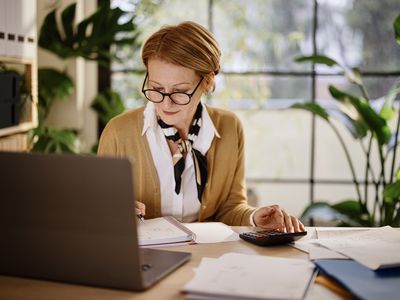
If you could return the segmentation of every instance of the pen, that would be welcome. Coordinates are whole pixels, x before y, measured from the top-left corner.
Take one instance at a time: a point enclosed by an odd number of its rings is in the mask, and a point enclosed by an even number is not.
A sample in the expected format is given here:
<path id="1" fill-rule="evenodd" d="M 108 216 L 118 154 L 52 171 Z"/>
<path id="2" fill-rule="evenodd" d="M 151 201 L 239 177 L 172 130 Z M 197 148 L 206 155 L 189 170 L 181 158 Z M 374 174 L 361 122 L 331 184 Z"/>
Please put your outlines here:
<path id="1" fill-rule="evenodd" d="M 138 214 L 137 217 L 138 217 L 140 221 L 144 223 L 144 218 L 143 214 Z"/>

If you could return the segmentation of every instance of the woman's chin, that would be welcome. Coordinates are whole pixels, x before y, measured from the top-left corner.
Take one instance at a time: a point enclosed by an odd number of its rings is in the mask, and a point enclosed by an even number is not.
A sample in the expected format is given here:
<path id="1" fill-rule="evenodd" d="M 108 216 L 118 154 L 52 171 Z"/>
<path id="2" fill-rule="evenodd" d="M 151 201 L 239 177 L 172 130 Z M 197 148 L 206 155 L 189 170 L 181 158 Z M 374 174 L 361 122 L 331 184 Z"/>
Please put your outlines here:
<path id="1" fill-rule="evenodd" d="M 160 117 L 161 117 L 162 121 L 167 124 L 173 126 L 175 125 L 177 121 L 177 117 L 173 115 L 171 116 L 172 115 L 167 115 L 163 113 Z"/>

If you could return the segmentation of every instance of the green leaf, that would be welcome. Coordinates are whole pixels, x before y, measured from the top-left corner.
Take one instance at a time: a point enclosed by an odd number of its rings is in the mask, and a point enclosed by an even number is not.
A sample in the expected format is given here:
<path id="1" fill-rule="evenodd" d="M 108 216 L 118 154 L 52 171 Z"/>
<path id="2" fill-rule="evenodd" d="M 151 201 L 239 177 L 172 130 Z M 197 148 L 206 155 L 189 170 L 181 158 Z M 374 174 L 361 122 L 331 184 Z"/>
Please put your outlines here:
<path id="1" fill-rule="evenodd" d="M 355 219 L 359 222 L 361 223 L 369 220 L 369 215 L 367 209 L 361 205 L 359 201 L 350 199 L 351 200 L 345 200 L 335 204 L 331 205 L 331 207 L 339 212 L 348 216 L 353 219 Z"/>
<path id="2" fill-rule="evenodd" d="M 120 95 L 116 92 L 111 90 L 107 90 L 106 92 L 98 94 L 93 101 L 91 107 L 97 112 L 100 119 L 102 125 L 106 125 L 109 121 L 113 117 L 120 114 L 126 110 L 125 106 L 122 100 Z"/>
<path id="3" fill-rule="evenodd" d="M 31 139 L 31 143 L 33 143 L 32 152 L 49 153 L 72 153 L 76 154 L 79 152 L 77 131 L 72 129 L 59 129 L 39 126 L 39 127 L 34 129 L 32 134 L 30 134 Z"/>
<path id="4" fill-rule="evenodd" d="M 390 184 L 389 184 L 384 188 L 383 195 L 386 198 L 395 199 L 400 197 L 400 181 L 398 180 L 394 182 Z"/>
<path id="5" fill-rule="evenodd" d="M 70 5 L 62 12 L 61 18 L 65 36 L 65 43 L 69 45 L 71 47 L 73 47 L 73 39 L 72 39 L 74 32 L 74 28 L 73 28 L 75 16 L 76 8 L 76 3 L 74 3 Z"/>
<path id="6" fill-rule="evenodd" d="M 302 56 L 295 58 L 295 61 L 301 63 L 308 62 L 312 62 L 316 64 L 323 64 L 329 66 L 339 65 L 336 61 L 329 57 L 322 55 L 314 55 L 310 56 Z"/>
<path id="7" fill-rule="evenodd" d="M 370 105 L 366 99 L 357 97 L 345 92 L 338 89 L 334 86 L 330 84 L 329 89 L 331 94 L 334 98 L 350 108 L 354 108 L 354 113 L 357 112 L 357 114 L 353 116 L 353 119 L 357 119 L 364 122 L 368 127 L 374 134 L 379 144 L 382 145 L 386 144 L 389 142 L 391 135 L 391 131 L 385 119 L 375 112 Z"/>
<path id="8" fill-rule="evenodd" d="M 302 109 L 314 113 L 319 116 L 328 121 L 332 118 L 334 118 L 342 123 L 350 132 L 354 138 L 360 139 L 366 136 L 368 130 L 368 126 L 364 122 L 357 120 L 352 119 L 347 113 L 338 109 L 334 108 L 326 109 L 318 104 L 309 102 L 304 103 L 297 103 L 289 107 L 291 108 Z"/>
<path id="9" fill-rule="evenodd" d="M 382 118 L 386 120 L 390 120 L 394 117 L 395 113 L 395 109 L 393 107 L 394 100 L 395 100 L 397 96 L 400 92 L 400 79 L 399 79 L 392 85 L 388 93 L 385 98 L 385 101 L 381 109 L 380 113 L 379 113 Z"/>
<path id="10" fill-rule="evenodd" d="M 332 207 L 331 205 L 325 202 L 316 202 L 306 207 L 301 216 L 301 220 L 305 221 L 311 218 L 315 220 L 317 224 L 321 223 L 322 224 L 330 224 L 335 223 L 341 226 L 363 226 L 361 220 L 354 219 Z"/>
<path id="11" fill-rule="evenodd" d="M 394 26 L 394 30 L 396 42 L 400 45 L 400 15 L 398 15 L 393 25 Z"/>
<path id="12" fill-rule="evenodd" d="M 305 103 L 297 103 L 291 106 L 290 108 L 300 109 L 304 110 L 309 111 L 321 117 L 326 120 L 329 120 L 329 115 L 325 109 L 316 103 L 307 102 Z"/>
<path id="13" fill-rule="evenodd" d="M 60 101 L 71 95 L 74 85 L 72 80 L 66 72 L 61 72 L 55 69 L 51 68 L 40 68 L 38 71 L 38 87 L 39 103 L 40 119 L 43 120 L 47 116 L 49 112 L 51 107 L 55 101 Z"/>

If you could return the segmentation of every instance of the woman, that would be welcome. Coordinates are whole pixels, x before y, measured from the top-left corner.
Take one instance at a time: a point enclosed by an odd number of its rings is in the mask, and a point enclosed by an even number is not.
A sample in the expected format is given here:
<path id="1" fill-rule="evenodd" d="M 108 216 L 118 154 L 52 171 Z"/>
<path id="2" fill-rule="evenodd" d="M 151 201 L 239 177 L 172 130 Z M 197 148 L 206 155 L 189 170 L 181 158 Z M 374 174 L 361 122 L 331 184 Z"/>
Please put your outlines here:
<path id="1" fill-rule="evenodd" d="M 202 95 L 212 92 L 214 88 L 214 78 L 220 70 L 220 48 L 212 34 L 202 26 L 193 22 L 185 22 L 175 26 L 163 27 L 149 38 L 143 46 L 142 59 L 147 71 L 143 84 L 142 91 L 148 102 L 146 106 L 129 111 L 112 119 L 107 125 L 101 136 L 98 154 L 127 157 L 133 162 L 134 186 L 137 201 L 136 213 L 151 218 L 170 214 L 182 222 L 205 221 L 219 221 L 230 225 L 257 226 L 262 228 L 283 231 L 304 231 L 303 224 L 276 205 L 258 208 L 250 207 L 247 203 L 244 174 L 244 143 L 241 123 L 233 113 L 204 105 L 201 101 Z"/>

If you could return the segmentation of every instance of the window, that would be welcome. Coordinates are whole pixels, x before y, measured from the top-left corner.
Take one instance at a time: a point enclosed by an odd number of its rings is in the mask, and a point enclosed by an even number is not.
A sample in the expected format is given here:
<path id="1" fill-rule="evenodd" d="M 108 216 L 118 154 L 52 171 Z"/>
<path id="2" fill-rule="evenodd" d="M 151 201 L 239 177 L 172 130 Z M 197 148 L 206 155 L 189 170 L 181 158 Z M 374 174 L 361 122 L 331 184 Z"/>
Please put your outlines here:
<path id="1" fill-rule="evenodd" d="M 400 2 L 396 0 L 362 0 L 262 0 L 114 0 L 112 5 L 134 12 L 140 31 L 140 43 L 164 24 L 175 24 L 185 20 L 193 20 L 207 27 L 214 33 L 222 48 L 222 72 L 217 77 L 217 90 L 207 101 L 211 105 L 226 107 L 236 112 L 243 122 L 246 139 L 246 170 L 248 186 L 251 190 L 250 203 L 260 205 L 277 203 L 287 207 L 291 213 L 299 215 L 310 201 L 325 200 L 334 201 L 355 196 L 348 166 L 341 148 L 335 136 L 324 122 L 303 111 L 282 109 L 298 101 L 330 102 L 327 85 L 333 83 L 348 89 L 352 88 L 338 69 L 295 63 L 294 58 L 301 55 L 324 54 L 332 57 L 347 66 L 358 66 L 362 70 L 371 99 L 382 97 L 400 74 L 400 49 L 394 40 L 392 24 L 400 9 Z M 144 97 L 139 93 L 145 72 L 141 62 L 140 51 L 131 47 L 116 49 L 124 63 L 114 63 L 112 69 L 112 87 L 121 93 L 128 107 L 143 105 Z M 362 179 L 365 161 L 356 161 L 357 173 Z M 351 150 L 356 156 L 360 148 L 355 143 Z M 346 139 L 350 144 L 353 140 L 342 127 Z"/>

